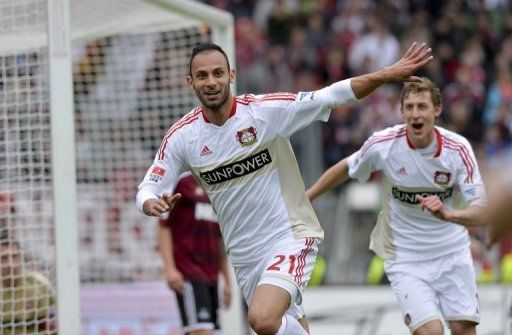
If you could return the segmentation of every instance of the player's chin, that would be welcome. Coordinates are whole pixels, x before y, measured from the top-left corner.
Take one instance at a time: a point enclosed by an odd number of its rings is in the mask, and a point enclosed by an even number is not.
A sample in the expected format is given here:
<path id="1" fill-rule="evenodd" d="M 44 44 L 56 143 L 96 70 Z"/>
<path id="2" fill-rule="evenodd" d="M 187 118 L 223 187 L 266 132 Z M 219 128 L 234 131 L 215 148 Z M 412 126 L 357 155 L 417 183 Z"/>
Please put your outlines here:
<path id="1" fill-rule="evenodd" d="M 203 104 L 208 108 L 212 110 L 214 110 L 218 109 L 223 106 L 226 102 L 227 99 L 223 98 L 217 98 L 213 100 L 204 99 L 203 102 Z"/>

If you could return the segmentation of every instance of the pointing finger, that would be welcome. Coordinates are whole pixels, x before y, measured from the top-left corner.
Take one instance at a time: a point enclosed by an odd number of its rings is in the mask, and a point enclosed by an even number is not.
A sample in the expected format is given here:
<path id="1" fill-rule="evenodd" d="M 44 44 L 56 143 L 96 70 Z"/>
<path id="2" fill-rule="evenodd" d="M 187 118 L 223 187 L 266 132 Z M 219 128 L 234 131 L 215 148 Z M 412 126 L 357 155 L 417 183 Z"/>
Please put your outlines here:
<path id="1" fill-rule="evenodd" d="M 178 193 L 174 194 L 170 199 L 172 205 L 173 203 L 173 205 L 182 197 L 181 193 Z"/>

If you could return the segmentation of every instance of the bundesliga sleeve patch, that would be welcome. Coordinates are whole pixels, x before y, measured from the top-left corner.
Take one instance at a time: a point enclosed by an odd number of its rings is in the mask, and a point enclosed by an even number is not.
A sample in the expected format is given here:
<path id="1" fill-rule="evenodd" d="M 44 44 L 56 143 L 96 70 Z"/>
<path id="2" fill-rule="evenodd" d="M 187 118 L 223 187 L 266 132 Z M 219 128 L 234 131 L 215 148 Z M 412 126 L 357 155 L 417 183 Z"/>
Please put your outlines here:
<path id="1" fill-rule="evenodd" d="M 164 168 L 159 167 L 155 166 L 152 170 L 152 171 L 149 178 L 152 181 L 156 183 L 158 183 L 162 181 L 166 171 Z"/>
<path id="2" fill-rule="evenodd" d="M 296 102 L 313 101 L 315 100 L 315 91 L 311 92 L 299 92 L 297 95 Z"/>
<path id="3" fill-rule="evenodd" d="M 464 190 L 464 193 L 465 199 L 468 205 L 474 204 L 485 203 L 487 201 L 484 188 L 480 186 L 476 185 L 472 186 L 471 186 Z"/>

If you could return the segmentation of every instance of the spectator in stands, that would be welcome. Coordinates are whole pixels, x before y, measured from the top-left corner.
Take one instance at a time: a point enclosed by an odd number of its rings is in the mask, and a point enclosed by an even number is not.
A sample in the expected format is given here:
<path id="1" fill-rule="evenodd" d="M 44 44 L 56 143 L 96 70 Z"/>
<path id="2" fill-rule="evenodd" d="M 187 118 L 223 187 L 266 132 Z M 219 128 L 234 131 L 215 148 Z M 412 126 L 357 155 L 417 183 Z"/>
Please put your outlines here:
<path id="1" fill-rule="evenodd" d="M 375 13 L 367 16 L 366 22 L 369 32 L 356 41 L 352 47 L 349 56 L 349 64 L 353 74 L 358 74 L 373 71 L 388 66 L 398 59 L 400 52 L 400 45 L 398 39 L 392 34 L 387 26 L 385 21 L 377 17 Z"/>
<path id="2" fill-rule="evenodd" d="M 292 28 L 294 24 L 294 16 L 290 13 L 284 0 L 274 0 L 274 6 L 273 10 L 271 14 L 268 18 L 267 25 L 267 34 L 269 41 L 271 45 L 280 44 L 286 44 L 289 42 L 290 34 Z"/>
<path id="3" fill-rule="evenodd" d="M 158 242 L 159 249 L 164 265 L 164 272 L 168 286 L 176 293 L 184 333 L 190 335 L 213 335 L 215 330 L 219 330 L 219 300 L 223 302 L 225 307 L 229 307 L 231 296 L 229 273 L 220 231 L 216 216 L 212 209 L 207 196 L 191 174 L 187 173 L 181 177 L 174 192 L 182 194 L 181 199 L 165 219 L 160 219 Z M 220 271 L 224 279 L 222 300 L 218 296 L 218 275 Z"/>
<path id="4" fill-rule="evenodd" d="M 9 236 L 5 229 L 0 234 L 1 293 L 2 293 L 0 304 L 2 309 L 0 315 L 0 334 L 33 335 L 39 334 L 48 335 L 56 335 L 56 330 L 53 315 L 55 304 L 55 300 L 49 280 L 41 273 L 24 269 L 23 256 L 18 243 Z"/>

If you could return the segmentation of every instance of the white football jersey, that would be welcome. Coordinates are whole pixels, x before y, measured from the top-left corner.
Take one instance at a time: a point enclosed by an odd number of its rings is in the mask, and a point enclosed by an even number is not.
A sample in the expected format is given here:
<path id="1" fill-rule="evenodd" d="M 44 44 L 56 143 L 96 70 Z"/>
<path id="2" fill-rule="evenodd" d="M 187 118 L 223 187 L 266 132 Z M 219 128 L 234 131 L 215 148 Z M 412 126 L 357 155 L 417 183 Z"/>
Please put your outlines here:
<path id="1" fill-rule="evenodd" d="M 317 96 L 317 92 L 281 93 L 262 95 L 244 95 L 236 98 L 230 117 L 224 125 L 216 126 L 206 119 L 201 108 L 196 108 L 171 127 L 163 141 L 154 161 L 139 188 L 160 196 L 165 192 L 171 193 L 181 173 L 189 169 L 207 193 L 218 217 L 227 252 L 233 265 L 240 265 L 258 262 L 275 242 L 284 239 L 293 240 L 306 237 L 323 238 L 323 232 L 305 192 L 305 188 L 288 138 L 294 133 L 316 120 L 327 120 L 333 106 Z M 346 104 L 356 100 L 350 87 Z"/>
<path id="2" fill-rule="evenodd" d="M 486 200 L 485 190 L 482 182 L 473 151 L 468 141 L 463 137 L 440 127 L 435 127 L 436 138 L 429 153 L 428 148 L 415 150 L 408 139 L 405 125 L 399 125 L 375 133 L 366 141 L 359 151 L 350 156 L 348 160 L 350 177 L 366 182 L 373 171 L 382 171 L 382 209 L 371 236 L 370 248 L 381 258 L 398 262 L 420 261 L 440 257 L 469 247 L 469 236 L 466 228 L 460 225 L 438 219 L 427 210 L 421 211 L 415 195 L 438 195 L 447 209 L 462 207 L 464 200 L 467 205 L 484 205 Z"/>

